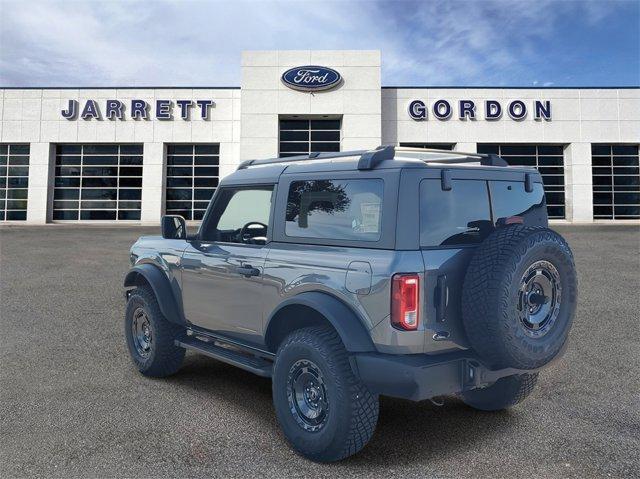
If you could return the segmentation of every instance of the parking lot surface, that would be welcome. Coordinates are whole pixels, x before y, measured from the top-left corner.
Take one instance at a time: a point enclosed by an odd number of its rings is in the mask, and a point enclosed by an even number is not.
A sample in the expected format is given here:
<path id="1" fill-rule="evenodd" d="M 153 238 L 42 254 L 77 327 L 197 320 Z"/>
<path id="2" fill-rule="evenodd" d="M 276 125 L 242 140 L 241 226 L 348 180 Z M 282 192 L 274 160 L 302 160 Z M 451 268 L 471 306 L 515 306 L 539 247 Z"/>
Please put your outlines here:
<path id="1" fill-rule="evenodd" d="M 128 268 L 128 249 L 137 236 L 157 232 L 159 228 L 53 225 L 44 227 L 6 226 L 0 229 L 0 477 L 170 477 L 504 477 L 640 477 L 640 229 L 636 226 L 565 226 L 556 228 L 569 240 L 575 254 L 579 276 L 579 306 L 566 356 L 542 374 L 536 390 L 527 401 L 504 413 L 482 413 L 470 409 L 454 398 L 446 398 L 444 406 L 382 398 L 378 428 L 370 444 L 357 456 L 336 464 L 318 465 L 301 458 L 289 449 L 277 425 L 271 401 L 270 381 L 211 359 L 188 353 L 182 370 L 171 379 L 155 380 L 142 377 L 130 364 L 123 336 L 123 277 Z"/>

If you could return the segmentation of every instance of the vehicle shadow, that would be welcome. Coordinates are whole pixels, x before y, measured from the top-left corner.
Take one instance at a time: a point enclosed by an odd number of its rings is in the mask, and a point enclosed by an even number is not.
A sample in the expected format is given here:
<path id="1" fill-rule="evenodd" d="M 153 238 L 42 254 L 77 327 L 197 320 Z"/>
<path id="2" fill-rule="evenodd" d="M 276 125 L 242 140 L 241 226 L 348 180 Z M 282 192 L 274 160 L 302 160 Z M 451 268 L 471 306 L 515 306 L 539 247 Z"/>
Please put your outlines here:
<path id="1" fill-rule="evenodd" d="M 388 468 L 395 465 L 405 465 L 415 462 L 453 458 L 473 447 L 475 443 L 485 442 L 511 428 L 518 422 L 517 416 L 508 412 L 489 413 L 473 410 L 454 397 L 445 397 L 443 406 L 437 406 L 429 401 L 415 402 L 381 396 L 379 419 L 375 434 L 369 444 L 359 454 L 331 466 L 340 469 L 340 464 L 365 468 L 370 471 L 372 465 Z M 281 439 L 283 448 L 288 446 L 277 425 L 271 397 L 271 381 L 209 358 L 190 355 L 179 373 L 168 380 L 182 387 L 190 387 L 208 399 L 235 408 L 239 408 L 254 421 L 256 428 L 273 428 Z"/>
<path id="2" fill-rule="evenodd" d="M 454 458 L 476 447 L 475 444 L 489 441 L 492 437 L 513 426 L 516 417 L 507 411 L 494 413 L 477 411 L 467 406 L 455 397 L 437 398 L 445 403 L 440 407 L 429 401 L 416 402 L 388 397 L 381 397 L 379 419 L 375 434 L 365 449 L 359 454 L 345 461 L 352 466 L 361 466 L 366 469 L 374 465 L 387 467 L 393 465 L 405 465 L 414 462 L 424 463 L 433 460 L 443 461 L 448 457 Z"/>

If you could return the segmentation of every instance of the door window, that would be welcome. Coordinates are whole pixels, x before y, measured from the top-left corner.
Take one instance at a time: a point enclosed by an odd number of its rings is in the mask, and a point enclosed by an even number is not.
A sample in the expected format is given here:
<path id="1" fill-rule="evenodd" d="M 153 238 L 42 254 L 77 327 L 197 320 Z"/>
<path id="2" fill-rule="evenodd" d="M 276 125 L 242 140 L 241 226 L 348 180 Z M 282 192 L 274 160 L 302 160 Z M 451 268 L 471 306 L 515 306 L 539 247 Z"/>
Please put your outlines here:
<path id="1" fill-rule="evenodd" d="M 201 237 L 205 240 L 231 243 L 248 244 L 266 244 L 273 190 L 273 185 L 237 188 L 224 188 L 217 197 L 211 213 L 203 226 Z"/>

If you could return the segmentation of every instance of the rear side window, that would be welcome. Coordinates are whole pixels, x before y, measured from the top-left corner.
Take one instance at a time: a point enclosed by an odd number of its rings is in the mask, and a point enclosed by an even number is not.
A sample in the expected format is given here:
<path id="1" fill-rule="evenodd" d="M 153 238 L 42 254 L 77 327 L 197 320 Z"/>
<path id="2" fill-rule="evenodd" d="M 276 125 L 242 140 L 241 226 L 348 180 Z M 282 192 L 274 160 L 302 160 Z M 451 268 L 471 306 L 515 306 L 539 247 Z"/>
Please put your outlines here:
<path id="1" fill-rule="evenodd" d="M 477 244 L 483 241 L 493 230 L 488 190 L 486 181 L 478 180 L 452 180 L 452 189 L 447 191 L 441 189 L 441 179 L 423 179 L 420 185 L 420 243 L 422 247 L 447 246 Z"/>
<path id="2" fill-rule="evenodd" d="M 292 182 L 289 189 L 286 213 L 285 232 L 287 236 L 323 239 L 369 241 L 378 241 L 381 235 L 382 203 L 384 183 L 381 179 L 355 179 L 341 180 L 322 179 L 318 180 L 298 181 Z"/>

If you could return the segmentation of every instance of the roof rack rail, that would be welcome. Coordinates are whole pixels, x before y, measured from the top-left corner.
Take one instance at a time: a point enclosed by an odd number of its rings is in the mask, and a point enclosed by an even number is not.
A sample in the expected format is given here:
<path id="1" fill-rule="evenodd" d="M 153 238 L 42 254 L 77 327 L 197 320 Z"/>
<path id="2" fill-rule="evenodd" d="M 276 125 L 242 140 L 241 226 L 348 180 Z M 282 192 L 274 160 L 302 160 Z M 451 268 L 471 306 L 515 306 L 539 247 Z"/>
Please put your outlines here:
<path id="1" fill-rule="evenodd" d="M 479 163 L 484 166 L 490 166 L 505 167 L 509 164 L 503 159 L 497 155 L 493 154 L 483 154 L 443 150 L 401 147 L 396 147 L 393 145 L 382 145 L 374 150 L 368 151 L 362 155 L 358 163 L 358 170 L 367 170 L 374 169 L 383 161 L 395 158 L 396 152 L 428 153 L 431 152 L 443 154 L 451 154 L 451 158 L 428 159 L 424 158 L 415 158 L 427 163 Z"/>
<path id="2" fill-rule="evenodd" d="M 303 161 L 308 160 L 319 160 L 352 156 L 358 156 L 367 153 L 367 150 L 356 150 L 352 151 L 347 151 L 331 153 L 324 153 L 314 152 L 307 155 L 299 155 L 287 157 L 248 160 L 244 161 L 238 166 L 237 170 L 245 169 L 251 166 L 265 165 Z"/>
<path id="3" fill-rule="evenodd" d="M 308 155 L 298 155 L 289 157 L 247 160 L 241 163 L 237 169 L 246 169 L 253 166 L 286 163 L 313 160 L 320 160 L 353 156 L 360 156 L 357 167 L 359 171 L 375 169 L 382 161 L 394 159 L 397 152 L 422 153 L 437 153 L 452 156 L 448 158 L 439 158 L 435 159 L 423 158 L 415 158 L 427 163 L 450 163 L 454 164 L 465 163 L 479 163 L 484 166 L 507 167 L 508 163 L 498 155 L 461 152 L 456 151 L 401 147 L 397 147 L 393 145 L 382 145 L 373 150 L 359 150 L 330 153 L 321 153 L 315 152 Z"/>
<path id="4" fill-rule="evenodd" d="M 468 152 L 448 150 L 429 149 L 425 148 L 400 147 L 396 147 L 396 151 L 418 152 L 416 153 L 425 152 L 431 152 L 443 154 L 448 154 L 459 157 L 467 157 L 464 159 L 456 159 L 446 160 L 442 159 L 436 160 L 422 160 L 426 162 L 445 162 L 443 161 L 454 163 L 475 162 L 479 162 L 484 166 L 494 166 L 505 167 L 509 166 L 507 162 L 499 156 L 495 154 L 486 154 L 474 152 Z M 479 160 L 475 160 L 471 158 L 479 158 Z"/>

